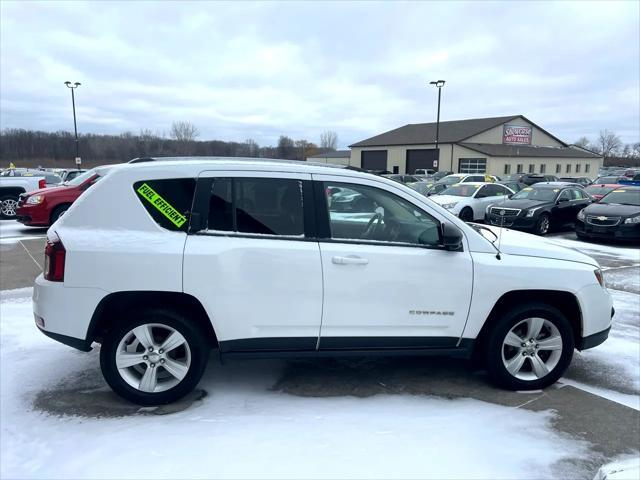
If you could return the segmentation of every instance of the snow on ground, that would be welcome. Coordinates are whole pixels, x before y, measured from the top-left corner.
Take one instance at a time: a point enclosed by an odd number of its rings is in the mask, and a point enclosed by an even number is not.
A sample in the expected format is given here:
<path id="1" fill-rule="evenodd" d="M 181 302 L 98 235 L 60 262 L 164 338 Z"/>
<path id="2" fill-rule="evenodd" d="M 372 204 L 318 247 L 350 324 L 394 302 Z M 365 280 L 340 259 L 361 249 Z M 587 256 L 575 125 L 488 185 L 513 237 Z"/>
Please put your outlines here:
<path id="1" fill-rule="evenodd" d="M 44 237 L 46 233 L 46 228 L 27 227 L 14 220 L 0 220 L 0 244 L 7 243 L 14 243 L 20 240 L 24 240 Z"/>
<path id="2" fill-rule="evenodd" d="M 449 400 L 424 396 L 380 395 L 367 398 L 344 397 L 310 398 L 293 396 L 270 390 L 279 373 L 278 362 L 266 362 L 263 368 L 255 368 L 250 378 L 237 374 L 244 364 L 230 365 L 212 374 L 213 364 L 203 379 L 203 386 L 210 394 L 201 404 L 165 417 L 138 415 L 120 418 L 58 417 L 33 409 L 34 399 L 40 390 L 53 387 L 60 379 L 77 377 L 86 369 L 96 369 L 98 355 L 77 353 L 42 336 L 33 324 L 29 288 L 5 293 L 0 304 L 0 353 L 2 380 L 0 387 L 0 441 L 1 447 L 0 478 L 119 478 L 194 478 L 198 477 L 325 478 L 331 477 L 371 478 L 375 477 L 412 478 L 550 478 L 558 475 L 554 463 L 587 456 L 587 445 L 560 435 L 552 429 L 553 412 L 535 412 L 468 399 Z"/>

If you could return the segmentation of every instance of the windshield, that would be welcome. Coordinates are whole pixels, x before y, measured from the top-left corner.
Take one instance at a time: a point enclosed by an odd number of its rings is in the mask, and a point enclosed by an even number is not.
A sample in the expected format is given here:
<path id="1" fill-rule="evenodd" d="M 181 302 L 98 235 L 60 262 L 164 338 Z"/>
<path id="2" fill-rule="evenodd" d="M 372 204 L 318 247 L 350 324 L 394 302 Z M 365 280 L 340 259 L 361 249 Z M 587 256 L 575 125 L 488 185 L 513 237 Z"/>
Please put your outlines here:
<path id="1" fill-rule="evenodd" d="M 463 177 L 461 176 L 447 176 L 440 180 L 440 183 L 451 185 L 456 184 L 461 182 Z"/>
<path id="2" fill-rule="evenodd" d="M 471 197 L 481 185 L 461 184 L 456 184 L 442 191 L 439 195 L 449 195 L 463 197 Z"/>
<path id="3" fill-rule="evenodd" d="M 85 181 L 98 173 L 96 168 L 95 170 L 95 168 L 81 174 L 77 176 L 71 180 L 63 183 L 66 185 L 73 186 L 78 186 L 85 182 Z"/>
<path id="4" fill-rule="evenodd" d="M 640 190 L 615 189 L 601 199 L 599 203 L 604 204 L 612 204 L 631 205 L 640 206 Z"/>
<path id="5" fill-rule="evenodd" d="M 514 195 L 513 195 L 512 199 L 526 199 L 540 201 L 553 201 L 560 189 L 543 188 L 539 188 L 527 187 L 522 190 Z"/>
<path id="6" fill-rule="evenodd" d="M 588 194 L 593 195 L 605 195 L 613 190 L 616 187 L 608 187 L 592 185 L 593 186 L 590 186 L 585 189 Z"/>

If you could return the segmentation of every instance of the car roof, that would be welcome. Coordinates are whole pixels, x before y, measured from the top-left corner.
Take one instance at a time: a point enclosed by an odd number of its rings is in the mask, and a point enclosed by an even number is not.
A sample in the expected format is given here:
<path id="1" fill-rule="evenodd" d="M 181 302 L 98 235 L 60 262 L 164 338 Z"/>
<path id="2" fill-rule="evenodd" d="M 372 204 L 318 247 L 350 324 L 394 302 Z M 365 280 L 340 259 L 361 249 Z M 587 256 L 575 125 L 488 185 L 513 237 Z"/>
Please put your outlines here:
<path id="1" fill-rule="evenodd" d="M 151 172 L 170 169 L 177 170 L 182 174 L 196 176 L 200 173 L 207 170 L 239 170 L 317 174 L 363 177 L 397 183 L 380 175 L 376 175 L 356 167 L 294 160 L 268 159 L 249 157 L 150 157 L 144 161 L 114 165 L 107 167 L 125 171 L 134 170 Z"/>
<path id="2" fill-rule="evenodd" d="M 619 184 L 621 185 L 617 185 L 617 188 L 634 191 L 640 191 L 640 186 L 631 185 Z"/>
<path id="3" fill-rule="evenodd" d="M 580 184 L 571 182 L 553 181 L 551 182 L 539 182 L 529 186 L 535 188 L 541 188 L 574 187 L 582 187 Z"/>
<path id="4" fill-rule="evenodd" d="M 586 188 L 593 187 L 612 187 L 610 188 L 621 187 L 625 185 L 617 184 L 594 183 L 592 184 L 587 186 Z"/>
<path id="5" fill-rule="evenodd" d="M 499 183 L 497 182 L 462 182 L 464 183 L 456 184 L 454 185 L 467 185 L 476 186 L 489 185 Z"/>

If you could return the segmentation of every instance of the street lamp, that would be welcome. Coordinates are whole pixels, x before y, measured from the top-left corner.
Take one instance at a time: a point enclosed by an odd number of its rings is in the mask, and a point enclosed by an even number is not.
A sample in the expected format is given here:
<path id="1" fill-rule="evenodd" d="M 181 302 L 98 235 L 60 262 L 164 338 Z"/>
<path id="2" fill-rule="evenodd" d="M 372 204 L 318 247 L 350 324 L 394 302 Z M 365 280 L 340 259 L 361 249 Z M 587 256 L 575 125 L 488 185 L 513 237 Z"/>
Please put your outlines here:
<path id="1" fill-rule="evenodd" d="M 63 82 L 67 87 L 71 89 L 72 102 L 73 112 L 74 125 L 75 139 L 76 155 L 75 162 L 78 169 L 80 169 L 81 161 L 79 154 L 79 148 L 77 128 L 75 106 L 75 101 L 74 90 L 80 86 L 81 84 L 78 82 L 73 83 L 69 81 Z"/>
<path id="2" fill-rule="evenodd" d="M 436 137 L 435 148 L 437 152 L 438 158 L 439 161 L 439 132 L 440 110 L 441 94 L 441 90 L 445 83 L 445 80 L 438 80 L 436 81 L 431 81 L 429 85 L 435 85 L 438 89 L 438 99 L 437 116 L 436 133 Z"/>

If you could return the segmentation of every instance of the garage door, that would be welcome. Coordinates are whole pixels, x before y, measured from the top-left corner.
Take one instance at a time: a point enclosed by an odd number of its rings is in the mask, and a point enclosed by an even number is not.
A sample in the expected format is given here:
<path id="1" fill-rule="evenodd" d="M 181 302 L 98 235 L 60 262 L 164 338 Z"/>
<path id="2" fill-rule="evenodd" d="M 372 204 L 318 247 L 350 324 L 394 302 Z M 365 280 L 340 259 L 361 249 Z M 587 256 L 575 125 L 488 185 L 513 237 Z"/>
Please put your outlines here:
<path id="1" fill-rule="evenodd" d="M 387 170 L 387 150 L 376 150 L 374 151 L 363 151 L 361 155 L 361 168 L 365 170 L 383 171 Z"/>
<path id="2" fill-rule="evenodd" d="M 406 153 L 406 174 L 414 174 L 416 169 L 428 169 L 439 170 L 434 162 L 438 159 L 438 155 L 436 149 L 409 149 Z"/>

